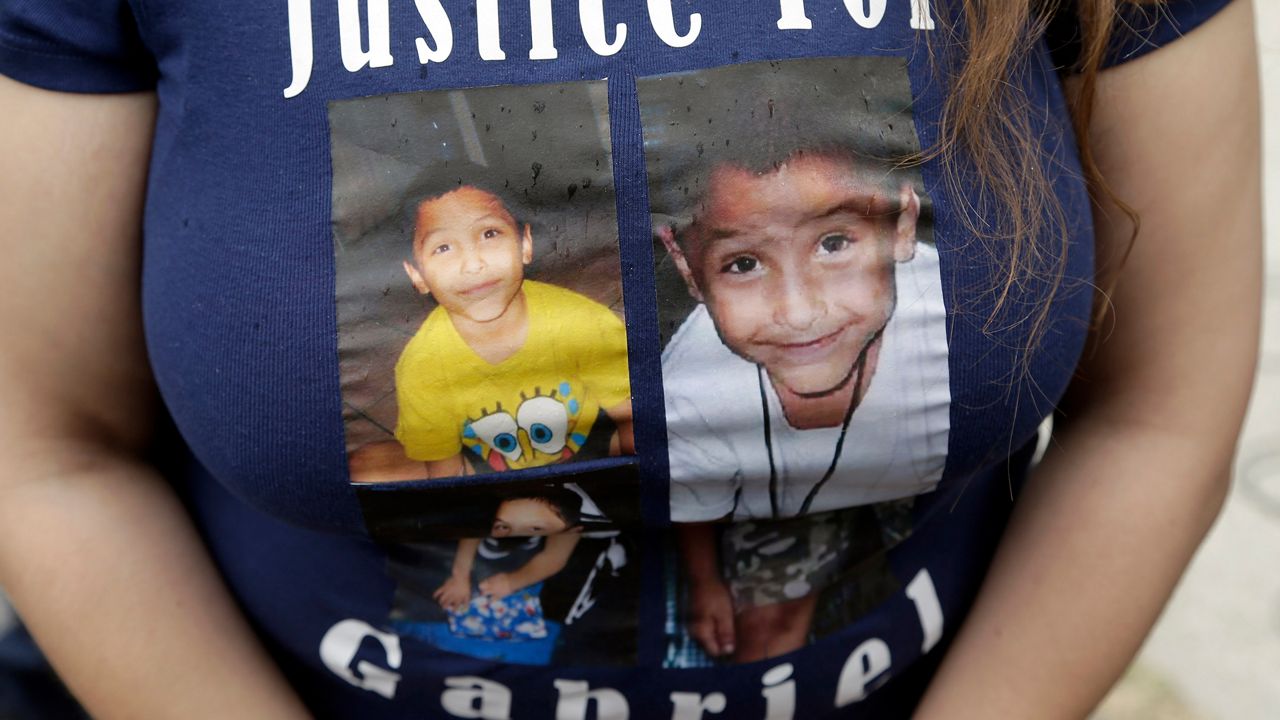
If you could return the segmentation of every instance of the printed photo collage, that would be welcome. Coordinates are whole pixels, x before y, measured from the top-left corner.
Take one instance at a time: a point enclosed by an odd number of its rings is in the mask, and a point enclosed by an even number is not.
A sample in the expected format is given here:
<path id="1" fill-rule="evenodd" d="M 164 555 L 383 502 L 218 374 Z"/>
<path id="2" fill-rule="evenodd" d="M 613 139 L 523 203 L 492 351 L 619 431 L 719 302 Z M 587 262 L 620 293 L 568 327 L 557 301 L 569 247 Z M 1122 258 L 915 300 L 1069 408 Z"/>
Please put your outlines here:
<path id="1" fill-rule="evenodd" d="M 626 312 L 607 81 L 419 92 L 330 103 L 339 364 L 349 470 L 371 537 L 385 549 L 396 592 L 386 626 L 445 652 L 527 665 L 636 663 L 641 551 L 664 553 L 667 667 L 698 667 L 771 658 L 830 634 L 900 589 L 884 553 L 911 533 L 914 498 L 935 488 L 945 463 L 950 404 L 945 319 L 931 205 L 918 170 L 899 161 L 918 149 L 905 64 L 900 58 L 862 57 L 740 65 L 637 79 L 655 264 L 640 280 L 656 287 L 662 372 L 667 448 L 636 448 Z M 636 456 L 664 451 L 670 467 L 670 535 L 665 548 L 640 546 L 641 488 Z"/>

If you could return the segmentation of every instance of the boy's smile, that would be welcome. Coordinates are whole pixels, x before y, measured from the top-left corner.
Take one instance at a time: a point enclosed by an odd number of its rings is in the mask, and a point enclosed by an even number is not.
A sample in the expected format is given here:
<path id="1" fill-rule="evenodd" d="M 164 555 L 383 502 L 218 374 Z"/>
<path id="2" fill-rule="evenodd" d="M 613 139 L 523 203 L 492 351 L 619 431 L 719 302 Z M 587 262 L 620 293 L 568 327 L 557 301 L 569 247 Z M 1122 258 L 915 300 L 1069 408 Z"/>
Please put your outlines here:
<path id="1" fill-rule="evenodd" d="M 474 299 L 488 296 L 489 292 L 496 289 L 502 285 L 501 279 L 494 279 L 458 291 L 459 295 Z"/>
<path id="2" fill-rule="evenodd" d="M 696 298 L 705 302 L 724 344 L 735 353 L 764 367 L 778 390 L 802 397 L 822 396 L 845 388 L 857 364 L 892 315 L 895 302 L 894 264 L 913 257 L 918 199 L 908 187 L 899 199 L 888 197 L 875 182 L 860 178 L 849 159 L 812 154 L 796 156 L 763 175 L 730 165 L 714 170 L 700 214 L 683 237 L 676 261 Z"/>
<path id="3" fill-rule="evenodd" d="M 793 363 L 798 364 L 820 362 L 834 349 L 839 347 L 839 341 L 847 331 L 847 326 L 810 341 L 787 342 L 773 344 L 777 351 Z"/>
<path id="4" fill-rule="evenodd" d="M 415 287 L 424 294 L 431 294 L 455 321 L 488 322 L 501 318 L 520 293 L 523 280 L 523 266 L 532 260 L 532 238 L 527 225 L 522 231 L 498 198 L 479 188 L 465 186 L 422 203 L 417 212 L 414 235 L 414 262 L 404 264 Z"/>

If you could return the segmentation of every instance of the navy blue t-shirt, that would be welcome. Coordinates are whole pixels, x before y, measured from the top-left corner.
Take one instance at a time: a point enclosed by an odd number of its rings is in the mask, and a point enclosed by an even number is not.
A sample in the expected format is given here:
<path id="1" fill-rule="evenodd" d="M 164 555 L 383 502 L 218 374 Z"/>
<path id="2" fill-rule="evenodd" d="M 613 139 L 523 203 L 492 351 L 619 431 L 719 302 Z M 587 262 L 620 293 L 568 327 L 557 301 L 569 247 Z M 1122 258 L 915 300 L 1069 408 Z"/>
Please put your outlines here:
<path id="1" fill-rule="evenodd" d="M 1019 75 L 1070 237 L 1059 291 L 1036 279 L 1015 286 L 1009 308 L 1050 306 L 1047 329 L 1028 351 L 1028 323 L 989 322 L 1008 253 L 969 234 L 976 192 L 944 182 L 938 162 L 897 162 L 935 144 L 948 80 L 927 51 L 937 24 L 930 0 L 554 2 L 334 0 L 259 4 L 168 0 L 10 0 L 0 11 L 0 72 L 33 85 L 70 92 L 157 91 L 159 103 L 144 223 L 143 306 L 150 362 L 184 450 L 173 474 L 231 590 L 307 705 L 319 716 L 385 718 L 905 717 L 974 597 L 1030 461 L 1038 429 L 1070 381 L 1089 323 L 1093 258 L 1091 215 L 1060 83 L 1077 45 L 1070 18 L 1058 19 Z M 1207 20 L 1226 0 L 1173 0 L 1117 37 L 1109 64 L 1141 56 Z"/>

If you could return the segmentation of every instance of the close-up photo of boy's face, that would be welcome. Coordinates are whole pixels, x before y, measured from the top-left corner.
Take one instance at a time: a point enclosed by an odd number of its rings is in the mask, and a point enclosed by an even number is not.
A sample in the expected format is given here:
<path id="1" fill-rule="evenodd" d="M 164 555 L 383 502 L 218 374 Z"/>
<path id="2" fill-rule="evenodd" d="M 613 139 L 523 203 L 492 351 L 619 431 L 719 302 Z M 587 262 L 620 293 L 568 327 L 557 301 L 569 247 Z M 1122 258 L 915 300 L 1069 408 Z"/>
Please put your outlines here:
<path id="1" fill-rule="evenodd" d="M 489 192 L 470 186 L 465 186 L 419 203 L 416 213 L 413 240 L 413 263 L 405 261 L 404 266 L 415 288 L 422 294 L 429 294 L 452 315 L 478 322 L 486 322 L 501 317 L 520 290 L 524 277 L 524 266 L 532 261 L 532 240 L 529 226 L 521 227 L 500 200 Z"/>
<path id="2" fill-rule="evenodd" d="M 704 201 L 692 224 L 678 236 L 668 227 L 659 231 L 693 297 L 705 303 L 724 344 L 738 356 L 763 366 L 774 381 L 797 395 L 816 395 L 837 390 L 847 382 L 859 358 L 891 317 L 895 303 L 894 264 L 913 258 L 920 201 L 909 185 L 903 185 L 896 198 L 888 196 L 878 185 L 860 176 L 850 159 L 817 154 L 798 154 L 765 174 L 732 165 L 721 165 L 711 173 Z"/>

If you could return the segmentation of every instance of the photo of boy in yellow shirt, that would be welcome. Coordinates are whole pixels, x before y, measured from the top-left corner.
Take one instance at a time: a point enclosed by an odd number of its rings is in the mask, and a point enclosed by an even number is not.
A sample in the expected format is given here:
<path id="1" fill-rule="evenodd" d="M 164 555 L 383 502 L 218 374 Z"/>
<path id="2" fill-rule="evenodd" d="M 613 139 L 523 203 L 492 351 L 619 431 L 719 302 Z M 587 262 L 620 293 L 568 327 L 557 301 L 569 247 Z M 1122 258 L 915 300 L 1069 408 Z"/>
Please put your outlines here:
<path id="1" fill-rule="evenodd" d="M 398 413 L 395 435 L 408 459 L 424 463 L 427 479 L 542 466 L 571 460 L 633 453 L 632 422 L 625 325 L 609 308 L 587 297 L 561 287 L 526 279 L 523 271 L 533 258 L 532 227 L 519 223 L 496 194 L 474 186 L 465 185 L 419 202 L 415 210 L 412 255 L 403 267 L 415 289 L 438 303 L 402 351 L 394 372 Z"/>
<path id="2" fill-rule="evenodd" d="M 386 574 L 395 587 L 382 623 L 411 647 L 426 644 L 434 652 L 520 665 L 627 665 L 636 663 L 641 570 L 638 528 L 642 520 L 639 464 L 634 452 L 628 337 L 623 318 L 623 249 L 613 163 L 607 80 L 424 91 L 337 100 L 329 104 L 337 371 L 347 474 L 369 537 L 386 557 Z M 644 322 L 644 305 L 627 308 L 627 320 Z"/>

